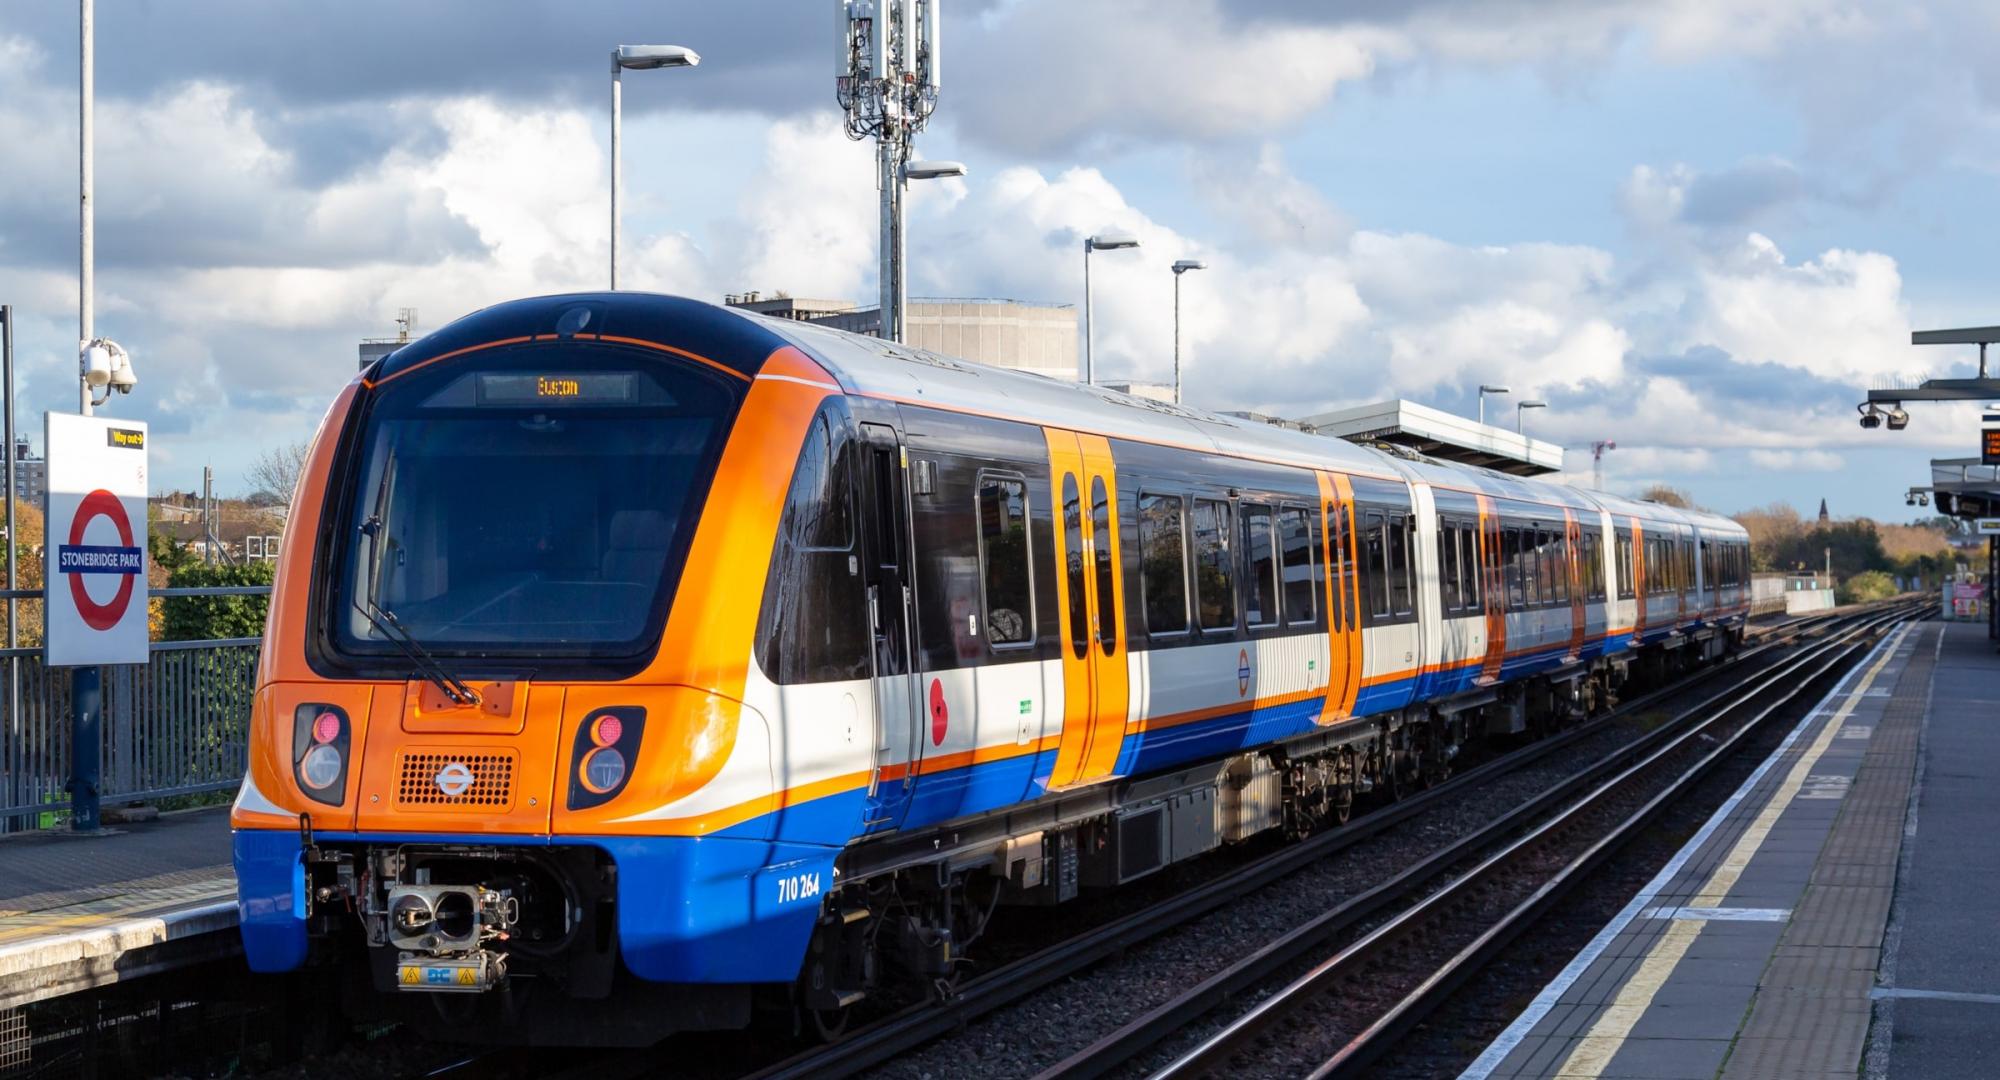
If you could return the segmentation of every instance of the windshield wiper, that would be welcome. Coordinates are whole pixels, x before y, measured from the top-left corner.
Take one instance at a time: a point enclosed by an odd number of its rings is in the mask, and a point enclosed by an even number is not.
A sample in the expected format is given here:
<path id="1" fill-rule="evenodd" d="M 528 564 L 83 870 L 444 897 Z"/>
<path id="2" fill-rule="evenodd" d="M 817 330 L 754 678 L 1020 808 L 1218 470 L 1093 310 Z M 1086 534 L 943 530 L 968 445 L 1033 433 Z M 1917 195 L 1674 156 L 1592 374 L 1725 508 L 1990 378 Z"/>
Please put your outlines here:
<path id="1" fill-rule="evenodd" d="M 353 605 L 384 637 L 397 646 L 417 667 L 419 674 L 434 685 L 453 703 L 462 706 L 476 706 L 482 701 L 476 690 L 438 663 L 405 628 L 390 610 L 379 607 L 370 596 L 364 601 L 356 601 Z"/>
<path id="2" fill-rule="evenodd" d="M 435 686 L 453 703 L 460 706 L 477 706 L 481 700 L 479 693 L 436 661 L 407 630 L 391 611 L 380 606 L 377 600 L 382 562 L 380 537 L 384 529 L 383 519 L 395 463 L 393 448 L 385 459 L 382 478 L 378 485 L 373 514 L 358 528 L 369 540 L 368 580 L 366 594 L 351 601 L 353 608 L 415 664 L 420 675 Z"/>

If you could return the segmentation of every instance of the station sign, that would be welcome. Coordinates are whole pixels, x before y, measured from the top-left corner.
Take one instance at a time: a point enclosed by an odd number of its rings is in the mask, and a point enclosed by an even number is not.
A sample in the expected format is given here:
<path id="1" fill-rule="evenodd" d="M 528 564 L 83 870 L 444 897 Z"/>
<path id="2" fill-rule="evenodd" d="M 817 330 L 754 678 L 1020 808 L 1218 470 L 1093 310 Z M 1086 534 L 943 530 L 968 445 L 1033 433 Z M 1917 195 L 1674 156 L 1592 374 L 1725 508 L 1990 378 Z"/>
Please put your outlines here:
<path id="1" fill-rule="evenodd" d="M 1987 413 L 1982 416 L 1981 446 L 1981 463 L 1990 465 L 2000 464 L 2000 414 Z"/>
<path id="2" fill-rule="evenodd" d="M 148 662 L 147 509 L 146 424 L 139 422 L 51 412 L 44 415 L 47 470 L 44 627 L 45 663 L 52 667 Z"/>

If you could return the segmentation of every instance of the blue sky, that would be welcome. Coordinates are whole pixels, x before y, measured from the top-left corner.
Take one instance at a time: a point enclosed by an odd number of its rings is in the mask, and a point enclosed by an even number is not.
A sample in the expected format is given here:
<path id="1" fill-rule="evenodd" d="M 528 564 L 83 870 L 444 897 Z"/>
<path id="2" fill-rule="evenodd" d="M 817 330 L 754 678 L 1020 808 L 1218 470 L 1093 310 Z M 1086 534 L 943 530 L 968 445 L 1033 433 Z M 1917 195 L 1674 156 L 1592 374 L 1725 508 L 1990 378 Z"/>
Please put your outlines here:
<path id="1" fill-rule="evenodd" d="M 947 85 L 922 153 L 967 161 L 969 178 L 921 188 L 913 204 L 911 250 L 916 293 L 1079 299 L 1078 239 L 1108 225 L 1135 231 L 1145 246 L 1098 268 L 1100 370 L 1158 378 L 1170 360 L 1168 261 L 1196 254 L 1212 269 L 1186 282 L 1190 399 L 1217 407 L 1300 413 L 1398 395 L 1470 413 L 1469 385 L 1494 378 L 1552 402 L 1533 428 L 1572 448 L 1615 437 L 1608 487 L 1670 482 L 1723 511 L 1780 500 L 1897 520 L 1929 457 L 1970 452 L 1974 435 L 1963 415 L 1923 411 L 1901 436 L 1858 430 L 1851 407 L 1872 380 L 1969 363 L 1970 350 L 1911 349 L 1911 328 L 1993 323 L 2000 90 L 1980 61 L 2000 37 L 2000 16 L 1981 3 L 1426 0 L 1338 5 L 1246 0 L 963 0 L 946 3 Z M 187 487 L 209 461 L 231 485 L 257 450 L 306 435 L 351 368 L 355 338 L 388 332 L 397 307 L 419 306 L 426 328 L 498 299 L 602 283 L 605 209 L 604 51 L 616 40 L 676 40 L 702 50 L 701 69 L 627 77 L 626 283 L 712 299 L 746 289 L 869 298 L 874 290 L 872 155 L 833 124 L 827 3 L 436 3 L 412 10 L 381 0 L 335 6 L 221 0 L 192 11 L 99 10 L 99 328 L 133 349 L 143 384 L 116 408 L 155 422 L 159 482 Z M 74 318 L 74 7 L 34 0 L 0 13 L 0 138 L 18 167 L 0 170 L 0 296 L 22 312 L 23 415 L 68 404 Z M 315 46 L 276 55 L 246 45 L 272 33 Z M 486 59 L 476 66 L 432 63 L 441 42 Z"/>

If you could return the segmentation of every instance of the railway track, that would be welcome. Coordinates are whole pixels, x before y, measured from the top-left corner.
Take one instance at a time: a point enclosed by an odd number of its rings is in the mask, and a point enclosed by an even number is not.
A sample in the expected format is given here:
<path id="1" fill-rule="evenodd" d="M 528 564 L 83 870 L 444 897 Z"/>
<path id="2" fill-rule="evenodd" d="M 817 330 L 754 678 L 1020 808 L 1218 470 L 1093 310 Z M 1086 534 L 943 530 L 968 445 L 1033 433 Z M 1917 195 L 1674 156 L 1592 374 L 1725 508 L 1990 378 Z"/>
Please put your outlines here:
<path id="1" fill-rule="evenodd" d="M 1880 611 L 1843 611 L 1801 618 L 1768 628 L 1761 638 L 1730 659 L 1625 702 L 1605 714 L 1485 762 L 1430 789 L 1384 804 L 1340 827 L 1273 851 L 1215 878 L 1039 950 L 961 984 L 951 997 L 909 1005 L 855 1030 L 836 1042 L 807 1049 L 747 1073 L 752 1080 L 851 1076 L 886 1063 L 1144 943 L 1164 935 L 1313 864 L 1435 810 L 1472 789 L 1536 763 L 1618 724 L 1720 683 L 1674 721 L 1733 697 L 1742 683 L 1778 671 L 1795 671 L 1798 663 L 1784 651 L 1799 642 L 1839 639 L 1883 617 Z M 431 1076 L 548 1075 L 604 1080 L 655 1074 L 682 1039 L 653 1048 L 550 1056 L 532 1052 L 484 1050 L 449 1060 L 429 1072 Z M 1674 725 L 1672 721 L 1601 759 L 1590 770 L 1593 777 L 1659 743 Z M 721 1077 L 744 1074 L 744 1067 L 682 1058 L 676 1070 Z M 1134 1044 L 1135 1052 L 1155 1043 L 1162 1033 Z M 1573 780 L 1559 787 L 1572 793 L 1583 781 Z M 1107 1056 L 1102 1068 L 1117 1067 Z"/>
<path id="2" fill-rule="evenodd" d="M 1370 891 L 1332 909 L 1200 982 L 1045 1071 L 1042 1076 L 1080 1078 L 1130 1071 L 1161 1043 L 1180 1037 L 1210 1013 L 1306 962 L 1312 967 L 1148 1073 L 1155 1080 L 1224 1073 L 1356 1077 L 1568 890 L 1727 757 L 1768 718 L 1830 678 L 1885 629 L 1916 614 L 1902 607 L 1846 621 L 1852 624 L 1754 677 L 1747 688 L 1689 710 L 1644 739 L 1624 765 L 1606 761 Z M 1330 939 L 1379 918 L 1383 919 L 1324 960 L 1310 960 Z M 1403 989 L 1385 997 L 1385 981 Z"/>
<path id="3" fill-rule="evenodd" d="M 1787 623 L 1729 661 L 1622 704 L 1612 712 L 1489 761 L 1438 786 L 1360 816 L 1344 826 L 1263 856 L 1229 873 L 1015 961 L 966 983 L 949 999 L 905 1007 L 827 1046 L 812 1048 L 751 1074 L 757 1080 L 852 1075 L 891 1061 L 982 1016 L 1015 1003 L 1269 885 L 1297 871 L 1462 796 L 1466 790 L 1539 761 L 1600 731 L 1717 683 L 1724 684 L 1670 722 L 1615 751 L 1588 770 L 1591 779 L 1600 777 L 1664 742 L 1696 712 L 1718 709 L 1740 696 L 1744 681 L 1789 678 L 1802 668 L 1798 657 L 1785 655 L 1784 648 L 1804 640 L 1817 640 L 1806 652 L 1816 656 L 1827 641 L 1848 640 L 1890 615 L 1877 610 L 1834 613 Z M 1575 792 L 1589 780 L 1575 779 L 1534 801 L 1535 810 L 1521 810 L 1506 818 L 1509 828 Z M 617 1066 L 590 1071 L 594 1080 L 629 1074 Z M 1490 827 L 1480 833 L 1488 844 L 1505 830 Z M 1157 1037 L 1133 1041 L 1134 1052 L 1157 1041 Z M 642 1073 L 648 1065 L 635 1060 L 630 1074 Z M 1378 892 L 1368 894 L 1386 904 L 1390 898 Z M 1095 1074 L 1078 1061 L 1079 1075 Z M 1107 1056 L 1104 1068 L 1117 1064 Z"/>

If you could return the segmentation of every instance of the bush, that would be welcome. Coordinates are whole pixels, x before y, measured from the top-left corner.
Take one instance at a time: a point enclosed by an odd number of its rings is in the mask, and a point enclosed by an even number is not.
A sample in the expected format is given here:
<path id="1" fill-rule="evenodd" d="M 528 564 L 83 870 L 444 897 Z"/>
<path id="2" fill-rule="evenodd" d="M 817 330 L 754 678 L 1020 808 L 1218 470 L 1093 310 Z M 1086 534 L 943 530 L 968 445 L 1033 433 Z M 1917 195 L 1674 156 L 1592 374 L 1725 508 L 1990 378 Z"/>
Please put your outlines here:
<path id="1" fill-rule="evenodd" d="M 1883 571 L 1873 570 L 1853 575 L 1840 585 L 1836 596 L 1840 603 L 1863 603 L 1886 599 L 1897 594 L 1897 587 L 1893 578 Z"/>
<path id="2" fill-rule="evenodd" d="M 262 636 L 269 602 L 267 596 L 248 596 L 179 597 L 165 598 L 161 641 L 206 640 Z M 174 569 L 167 587 L 207 587 L 271 585 L 274 575 L 274 564 L 270 562 L 253 562 L 240 565 L 193 563 Z"/>

